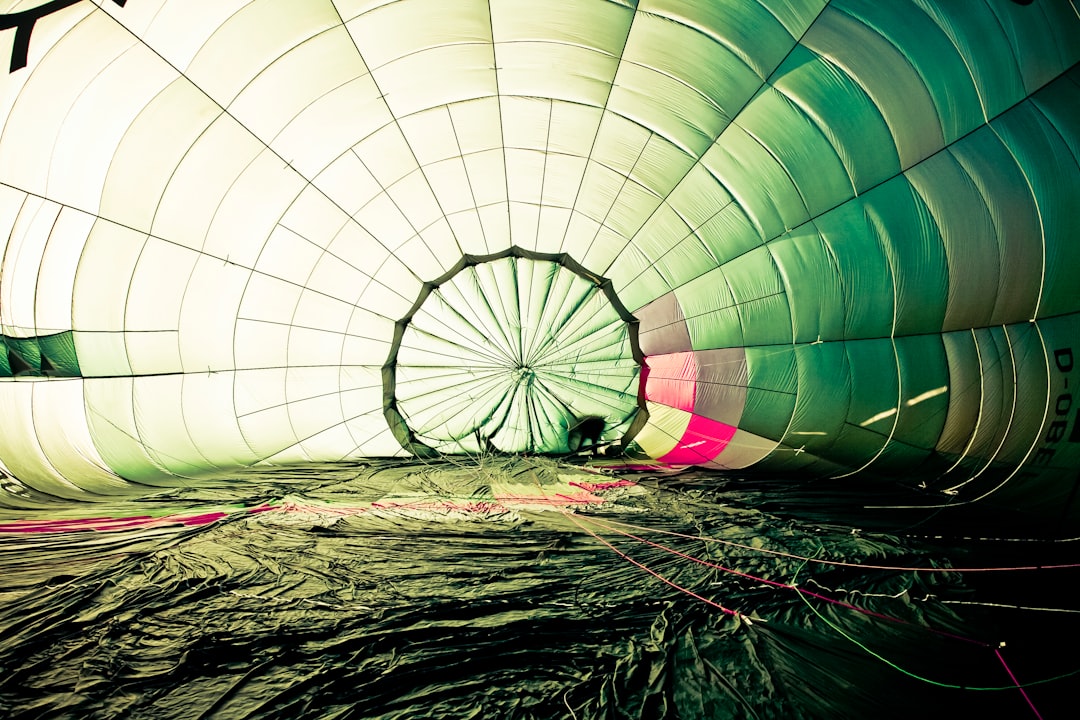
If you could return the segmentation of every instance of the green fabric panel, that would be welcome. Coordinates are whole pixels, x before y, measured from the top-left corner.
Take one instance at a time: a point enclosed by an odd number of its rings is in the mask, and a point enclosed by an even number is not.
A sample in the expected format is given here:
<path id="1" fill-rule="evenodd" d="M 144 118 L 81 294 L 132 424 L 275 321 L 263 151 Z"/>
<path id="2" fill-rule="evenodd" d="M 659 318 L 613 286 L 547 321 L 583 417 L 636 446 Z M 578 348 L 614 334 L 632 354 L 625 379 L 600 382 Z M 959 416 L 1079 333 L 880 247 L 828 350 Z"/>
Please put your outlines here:
<path id="1" fill-rule="evenodd" d="M 716 268 L 682 286 L 675 289 L 675 295 L 685 317 L 693 348 L 701 350 L 722 347 L 742 346 L 742 332 L 738 314 L 727 278 L 723 268 Z"/>
<path id="2" fill-rule="evenodd" d="M 947 357 L 939 334 L 896 338 L 896 349 L 902 395 L 894 435 L 895 439 L 913 447 L 931 449 L 935 447 L 941 435 L 947 417 L 949 376 Z"/>
<path id="3" fill-rule="evenodd" d="M 45 336 L 39 338 L 41 354 L 53 367 L 52 374 L 59 377 L 77 377 L 81 375 L 72 331 Z"/>
<path id="4" fill-rule="evenodd" d="M 706 315 L 701 315 L 687 318 L 686 324 L 693 349 L 699 350 L 741 347 L 745 346 L 744 333 L 740 311 L 736 306 L 726 308 L 714 311 Z"/>
<path id="5" fill-rule="evenodd" d="M 731 289 L 733 299 L 736 304 L 744 303 L 784 292 L 784 286 L 772 255 L 767 246 L 761 246 L 725 264 L 723 269 Z"/>
<path id="6" fill-rule="evenodd" d="M 981 379 L 979 361 L 974 337 L 970 331 L 958 331 L 941 335 L 945 351 L 949 377 L 949 405 L 944 426 L 936 448 L 939 452 L 952 456 L 957 456 L 963 453 L 978 424 L 981 392 Z"/>
<path id="7" fill-rule="evenodd" d="M 1000 2 L 988 3 L 990 11 L 995 14 L 1012 46 L 1010 50 L 1017 61 L 1022 77 L 1024 87 L 1030 92 L 1049 82 L 1063 70 L 1079 60 L 1077 37 L 1080 30 L 1075 2 L 1038 2 L 1036 7 L 1023 6 L 1015 2 Z M 1048 45 L 1053 46 L 1053 51 L 1048 51 Z"/>
<path id="8" fill-rule="evenodd" d="M 802 447 L 814 454 L 825 454 L 835 444 L 848 413 L 851 391 L 851 372 L 846 360 L 844 342 L 797 345 L 794 351 L 798 384 L 795 407 L 784 442 L 793 447 Z"/>
<path id="9" fill-rule="evenodd" d="M 896 287 L 896 312 L 892 334 L 898 335 L 940 332 L 947 304 L 948 270 L 942 243 L 932 216 L 905 178 L 898 178 L 875 189 L 863 197 L 866 211 L 889 260 Z"/>
<path id="10" fill-rule="evenodd" d="M 1080 160 L 1080 64 L 1062 77 L 1031 97 L 1030 101 L 1057 130 L 1062 140 L 1068 145 L 1074 161 Z"/>
<path id="11" fill-rule="evenodd" d="M 751 220 L 762 238 L 771 239 L 807 220 L 808 215 L 796 188 L 783 168 L 758 141 L 737 125 L 730 125 L 702 158 L 702 163 L 718 178 Z"/>
<path id="12" fill-rule="evenodd" d="M 1031 319 L 1038 300 L 1042 274 L 1041 252 L 1032 251 L 1042 233 L 1038 213 L 1022 169 L 1016 159 L 991 128 L 984 126 L 951 147 L 949 152 L 972 179 L 983 198 L 993 224 L 999 262 L 997 287 L 989 324 L 1003 324 Z"/>
<path id="13" fill-rule="evenodd" d="M 1050 375 L 1046 395 L 1049 401 L 1049 407 L 1042 430 L 1037 436 L 1038 444 L 1028 459 L 1028 467 L 1080 468 L 1080 393 L 1077 389 L 1080 385 L 1080 312 L 1037 322 L 1049 361 Z M 1038 405 L 1037 387 L 1029 388 L 1026 381 L 1021 391 L 1032 405 Z M 1039 358 L 1033 358 L 1032 362 L 1037 363 Z"/>
<path id="14" fill-rule="evenodd" d="M 992 12 L 972 12 L 969 3 L 933 2 L 917 0 L 920 12 L 924 12 L 939 25 L 963 57 L 965 66 L 973 79 L 987 117 L 993 117 L 1017 102 L 1026 95 L 1015 54 L 999 20 Z"/>
<path id="15" fill-rule="evenodd" d="M 763 239 L 741 206 L 731 203 L 719 210 L 707 221 L 700 226 L 695 232 L 717 261 L 722 264 L 735 258 L 762 244 Z"/>
<path id="16" fill-rule="evenodd" d="M 784 284 L 786 295 L 791 301 L 791 315 L 793 339 L 795 343 L 813 342 L 819 339 L 835 340 L 844 338 L 844 291 L 837 268 L 824 241 L 812 225 L 805 225 L 767 245 Z"/>
<path id="17" fill-rule="evenodd" d="M 986 459 L 994 456 L 1000 446 L 1013 412 L 1016 390 L 1013 364 L 1007 341 L 1002 328 L 987 328 L 974 330 L 980 361 L 979 371 L 982 381 L 981 412 L 980 419 L 963 467 L 974 470 L 986 464 Z"/>
<path id="18" fill-rule="evenodd" d="M 899 395 L 897 362 L 892 341 L 886 338 L 844 342 L 848 365 L 851 375 L 851 389 L 847 420 L 848 424 L 878 435 L 877 449 L 882 446 L 891 432 L 896 418 L 890 412 L 896 409 Z"/>
<path id="19" fill-rule="evenodd" d="M 984 122 L 980 100 L 969 70 L 957 48 L 938 24 L 929 15 L 914 8 L 909 3 L 885 2 L 878 0 L 839 0 L 830 6 L 857 18 L 893 43 L 915 70 L 928 92 L 939 117 L 945 142 L 950 143 Z"/>
<path id="20" fill-rule="evenodd" d="M 41 352 L 38 337 L 23 338 L 5 337 L 9 354 L 16 356 L 17 360 L 13 362 L 9 359 L 9 372 L 18 376 L 20 371 L 30 375 L 39 375 L 41 366 Z M 21 370 L 18 366 L 19 362 L 29 366 L 29 370 Z"/>
<path id="21" fill-rule="evenodd" d="M 801 108 L 783 94 L 771 88 L 765 88 L 739 116 L 739 124 L 774 156 L 792 180 L 804 206 L 812 217 L 852 197 L 854 193 L 851 181 L 832 144 Z"/>
<path id="22" fill-rule="evenodd" d="M 622 303 L 632 311 L 644 306 L 672 289 L 666 282 L 652 262 L 632 245 L 628 245 L 620 254 L 611 269 L 610 276 L 616 291 Z"/>
<path id="23" fill-rule="evenodd" d="M 1080 122 L 1075 117 L 1063 118 L 1056 114 L 1052 118 L 1043 114 L 1034 102 L 1029 100 L 992 123 L 1023 169 L 1038 205 L 1045 246 L 1045 276 L 1038 317 L 1048 317 L 1076 310 L 1076 268 L 1080 267 L 1080 214 L 1076 213 L 1077 200 L 1080 196 L 1080 174 L 1077 157 L 1070 146 L 1062 139 L 1062 133 L 1080 132 Z M 1041 91 L 1039 97 L 1067 96 L 1058 101 L 1067 113 L 1069 104 L 1077 105 L 1080 89 L 1068 76 Z"/>
<path id="24" fill-rule="evenodd" d="M 857 191 L 862 192 L 900 171 L 899 157 L 888 126 L 880 112 L 861 87 L 849 76 L 832 63 L 800 45 L 795 48 L 778 70 L 771 83 L 814 119 L 837 153 Z"/>
<path id="25" fill-rule="evenodd" d="M 743 59 L 761 78 L 765 78 L 795 43 L 791 33 L 773 13 L 762 4 L 748 5 L 740 0 L 713 0 L 703 3 L 688 3 L 683 0 L 644 0 L 638 7 L 638 11 L 657 14 L 703 30 L 707 34 L 720 37 L 725 45 L 739 49 L 744 55 Z"/>
<path id="26" fill-rule="evenodd" d="M 892 330 L 892 317 L 888 310 L 894 305 L 894 290 L 891 266 L 883 248 L 876 238 L 860 201 L 855 200 L 815 220 L 815 224 L 838 270 L 843 296 L 843 337 L 853 339 L 888 336 Z"/>
<path id="27" fill-rule="evenodd" d="M 943 151 L 906 172 L 906 176 L 929 209 L 941 234 L 947 263 L 949 283 L 946 310 L 942 329 L 946 331 L 989 325 L 997 297 L 1000 261 L 995 227 L 986 203 L 974 183 L 952 155 Z"/>
<path id="28" fill-rule="evenodd" d="M 862 468 L 870 464 L 868 470 L 872 472 L 885 469 L 882 464 L 882 450 L 886 444 L 886 437 L 871 429 L 845 423 L 840 429 L 833 447 L 829 450 L 828 457 L 843 465 L 845 474 Z"/>
<path id="29" fill-rule="evenodd" d="M 912 66 L 889 40 L 851 16 L 830 5 L 821 15 L 804 37 L 801 42 L 853 76 L 879 109 L 888 127 L 899 156 L 901 167 L 906 168 L 924 159 L 944 146 L 939 116 L 925 85 Z"/>
<path id="30" fill-rule="evenodd" d="M 1041 439 L 1044 419 L 1047 415 L 1046 398 L 1050 400 L 1049 416 L 1055 414 L 1054 397 L 1050 396 L 1050 387 L 1047 372 L 1047 347 L 1033 322 L 1005 326 L 1004 332 L 1009 342 L 1016 374 L 1015 385 L 1017 399 L 1004 442 L 994 459 L 1014 467 L 1022 463 L 1034 444 Z M 1050 351 L 1050 365 L 1054 367 L 1054 356 Z"/>
<path id="31" fill-rule="evenodd" d="M 747 386 L 746 405 L 738 427 L 748 432 L 773 440 L 780 440 L 786 432 L 794 412 L 798 385 L 798 375 L 796 367 L 794 347 L 789 346 L 774 347 L 746 347 L 747 369 Z"/>
<path id="32" fill-rule="evenodd" d="M 0 336 L 0 377 L 11 377 L 13 374 L 8 361 L 8 349 L 5 337 Z"/>
<path id="33" fill-rule="evenodd" d="M 655 263 L 654 267 L 670 288 L 678 287 L 699 276 L 704 270 L 714 267 L 716 263 L 712 255 L 696 236 L 691 235 L 674 247 Z"/>
<path id="34" fill-rule="evenodd" d="M 744 303 L 737 306 L 743 330 L 744 345 L 785 345 L 791 343 L 792 331 L 790 311 L 787 295 L 779 294 Z"/>

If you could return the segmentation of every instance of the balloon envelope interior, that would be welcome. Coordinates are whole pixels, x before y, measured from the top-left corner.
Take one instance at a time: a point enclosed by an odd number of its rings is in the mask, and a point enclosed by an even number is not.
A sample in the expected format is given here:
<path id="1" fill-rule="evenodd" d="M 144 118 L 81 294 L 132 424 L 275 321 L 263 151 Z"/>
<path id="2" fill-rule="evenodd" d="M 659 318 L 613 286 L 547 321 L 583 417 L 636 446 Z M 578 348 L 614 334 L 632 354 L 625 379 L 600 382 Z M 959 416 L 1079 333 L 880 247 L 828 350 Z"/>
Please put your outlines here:
<path id="1" fill-rule="evenodd" d="M 914 477 L 931 491 L 1053 508 L 1068 498 L 1079 460 L 1075 364 L 1080 318 L 1074 271 L 1080 266 L 1080 69 L 1080 19 L 1070 2 L 954 2 L 581 0 L 222 1 L 200 6 L 169 0 L 38 3 L 0 2 L 9 71 L 0 78 L 0 468 L 14 478 L 11 503 L 100 497 L 237 466 L 440 452 L 564 452 L 582 418 L 603 418 L 602 442 L 619 441 L 639 459 L 731 470 L 753 468 L 836 477 L 864 474 Z"/>

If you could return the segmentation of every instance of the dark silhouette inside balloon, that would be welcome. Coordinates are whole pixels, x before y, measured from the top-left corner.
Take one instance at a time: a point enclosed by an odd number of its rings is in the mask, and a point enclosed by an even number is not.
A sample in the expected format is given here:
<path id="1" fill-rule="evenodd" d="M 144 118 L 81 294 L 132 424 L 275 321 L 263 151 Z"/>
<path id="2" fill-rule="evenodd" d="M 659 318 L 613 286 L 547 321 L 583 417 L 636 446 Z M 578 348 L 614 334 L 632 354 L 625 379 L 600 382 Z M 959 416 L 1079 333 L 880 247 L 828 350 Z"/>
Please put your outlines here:
<path id="1" fill-rule="evenodd" d="M 587 416 L 580 419 L 568 429 L 567 445 L 571 452 L 577 452 L 591 448 L 595 451 L 600 447 L 600 439 L 606 425 L 604 418 L 599 416 Z"/>

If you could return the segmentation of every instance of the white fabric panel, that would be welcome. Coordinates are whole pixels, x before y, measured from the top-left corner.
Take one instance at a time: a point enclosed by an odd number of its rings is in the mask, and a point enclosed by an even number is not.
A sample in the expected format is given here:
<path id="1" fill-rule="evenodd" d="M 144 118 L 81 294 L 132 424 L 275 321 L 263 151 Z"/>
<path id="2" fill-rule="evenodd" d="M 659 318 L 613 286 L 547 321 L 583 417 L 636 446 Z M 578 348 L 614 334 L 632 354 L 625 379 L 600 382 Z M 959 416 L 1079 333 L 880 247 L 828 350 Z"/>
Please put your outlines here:
<path id="1" fill-rule="evenodd" d="M 101 332 L 77 330 L 72 334 L 82 377 L 106 377 L 131 375 L 132 371 L 128 357 L 123 331 L 107 331 Z"/>
<path id="2" fill-rule="evenodd" d="M 170 176 L 168 184 L 160 196 L 160 204 L 154 216 L 152 230 L 153 234 L 195 249 L 201 249 L 206 242 L 208 230 L 222 204 L 222 199 L 246 167 L 260 154 L 261 144 L 229 116 L 221 116 L 196 138 Z M 234 240 L 248 236 L 252 231 L 251 225 L 238 222 L 220 230 L 222 234 Z M 253 214 L 247 206 L 247 222 L 267 223 L 267 213 Z"/>
<path id="3" fill-rule="evenodd" d="M 35 302 L 35 323 L 39 334 L 47 334 L 72 329 L 72 300 L 75 276 L 81 253 L 95 220 L 91 215 L 67 208 L 59 214 L 43 252 Z"/>
<path id="4" fill-rule="evenodd" d="M 29 196 L 23 205 L 10 234 L 0 264 L 0 330 L 8 336 L 27 337 L 37 335 L 34 313 L 38 279 L 44 248 L 60 214 L 61 207 L 56 203 Z"/>
<path id="5" fill-rule="evenodd" d="M 379 68 L 396 59 L 435 47 L 468 43 L 490 43 L 489 12 L 486 0 L 457 0 L 450 4 L 443 0 L 415 0 L 410 3 L 389 3 L 368 11 L 349 22 L 348 26 L 370 67 Z M 343 10 L 343 17 L 348 17 Z"/>
<path id="6" fill-rule="evenodd" d="M 447 219 L 461 247 L 463 253 L 478 254 L 484 254 L 488 252 L 488 245 L 479 213 L 475 209 L 457 213 L 448 214 Z"/>
<path id="7" fill-rule="evenodd" d="M 221 113 L 221 109 L 185 78 L 178 78 L 151 99 L 146 99 L 145 106 L 129 123 L 110 161 L 99 205 L 100 215 L 121 224 L 147 232 L 152 225 L 164 190 L 182 159 L 197 139 Z"/>
<path id="8" fill-rule="evenodd" d="M 465 102 L 455 103 L 449 107 L 456 137 L 462 154 L 466 155 L 484 150 L 501 149 L 502 121 L 500 111 L 500 99 L 492 97 Z"/>
<path id="9" fill-rule="evenodd" d="M 184 72 L 212 98 L 223 106 L 229 105 L 242 89 L 267 65 L 267 61 L 279 57 L 295 46 L 299 40 L 307 39 L 339 23 L 340 19 L 331 3 L 297 3 L 290 0 L 253 0 L 223 22 L 200 48 Z M 252 32 L 252 28 L 258 28 L 258 32 Z"/>
<path id="10" fill-rule="evenodd" d="M 242 8 L 249 4 L 251 0 L 216 0 L 211 3 L 200 4 L 196 13 L 188 3 L 165 0 L 141 0 L 137 3 L 126 3 L 122 8 L 107 0 L 96 3 L 116 21 L 128 28 L 176 68 L 184 70 L 214 31 Z"/>
<path id="11" fill-rule="evenodd" d="M 495 252 L 511 246 L 512 242 L 509 223 L 508 208 L 506 201 L 502 201 L 479 207 L 478 211 L 483 229 L 485 241 L 489 252 Z"/>
<path id="12" fill-rule="evenodd" d="M 188 372 L 215 371 L 236 368 L 233 353 L 233 338 L 236 320 L 246 284 L 251 274 L 248 270 L 202 254 L 196 262 L 185 291 L 179 319 L 179 342 L 183 369 Z"/>
<path id="13" fill-rule="evenodd" d="M 426 166 L 440 161 L 459 157 L 461 152 L 456 140 L 454 128 L 450 113 L 446 107 L 437 107 L 397 120 L 400 128 L 419 164 Z"/>
<path id="14" fill-rule="evenodd" d="M 369 366 L 373 368 L 377 368 L 387 361 L 390 349 L 390 341 L 381 339 L 374 339 L 366 336 L 358 336 L 354 333 L 374 333 L 378 326 L 369 322 L 364 322 L 362 328 L 358 328 L 345 338 L 342 351 L 342 364 L 354 366 Z M 381 322 L 388 324 L 392 328 L 392 321 L 385 319 Z M 381 413 L 381 399 L 379 407 Z"/>
<path id="15" fill-rule="evenodd" d="M 602 119 L 605 115 L 602 109 L 574 103 L 554 101 L 551 110 L 549 136 L 546 144 L 552 153 L 564 153 L 571 156 L 588 157 L 590 153 Z"/>
<path id="16" fill-rule="evenodd" d="M 85 495 L 78 487 L 64 477 L 50 461 L 40 443 L 34 415 L 34 387 L 44 383 L 31 381 L 0 382 L 0 457 L 8 470 L 28 486 L 60 498 L 77 499 Z M 43 430 L 56 430 L 45 420 Z M 80 422 L 82 417 L 75 417 L 74 422 Z"/>
<path id="17" fill-rule="evenodd" d="M 286 403 L 285 390 L 285 371 L 284 366 L 264 369 L 244 369 L 234 373 L 234 385 L 232 397 L 236 417 L 243 428 L 247 416 L 272 408 L 282 406 Z"/>
<path id="18" fill-rule="evenodd" d="M 261 458 L 266 458 L 294 445 L 299 440 L 291 426 L 287 406 L 281 405 L 242 416 L 239 422 L 243 434 L 255 454 Z"/>
<path id="19" fill-rule="evenodd" d="M 136 424 L 133 397 L 134 378 L 129 377 L 86 379 L 84 390 L 87 422 L 95 445 L 108 466 L 121 477 L 147 484 L 171 485 L 176 481 L 165 474 L 165 470 L 147 452 L 139 436 Z"/>
<path id="20" fill-rule="evenodd" d="M 291 168 L 285 166 L 275 153 L 266 150 L 245 167 L 242 173 L 234 177 L 227 191 L 216 200 L 212 212 L 212 223 L 205 232 L 205 241 L 202 245 L 202 251 L 249 267 L 253 266 L 265 240 L 281 215 L 306 185 L 306 180 Z"/>
<path id="21" fill-rule="evenodd" d="M 236 328 L 234 340 L 234 354 L 237 366 L 242 369 L 250 369 L 284 367 L 287 363 L 287 354 L 289 327 L 285 324 L 249 320 L 241 317 L 236 320 Z"/>
<path id="22" fill-rule="evenodd" d="M 113 157 L 129 126 L 147 104 L 174 80 L 176 71 L 139 43 L 118 57 L 85 86 L 78 86 L 78 91 L 59 128 L 49 155 L 51 161 L 47 185 L 49 196 L 90 212 L 97 212 Z M 95 52 L 99 53 L 108 47 L 110 52 L 132 45 L 136 40 L 120 30 L 115 22 L 100 13 L 93 13 L 86 22 L 94 21 L 95 27 L 86 29 L 82 36 L 94 39 Z M 103 107 L 109 108 L 108 114 L 101 111 Z M 83 56 L 78 62 L 88 62 Z"/>
<path id="23" fill-rule="evenodd" d="M 317 99 L 294 118 L 270 143 L 276 152 L 306 177 L 311 178 L 323 171 L 360 138 L 365 137 L 392 122 L 392 118 L 371 75 L 363 75 Z M 338 200 L 345 206 L 350 202 L 346 196 Z"/>
<path id="24" fill-rule="evenodd" d="M 310 191 L 316 190 L 326 197 L 321 200 L 331 202 L 341 208 L 351 216 L 383 190 L 381 186 L 364 164 L 350 149 L 330 163 L 312 182 L 313 188 L 305 188 L 296 202 L 303 202 Z"/>
<path id="25" fill-rule="evenodd" d="M 376 238 L 356 223 L 349 223 L 335 236 L 328 249 L 334 256 L 368 277 L 386 262 L 390 256 L 389 250 Z M 340 297 L 347 300 L 355 298 L 366 281 L 363 281 L 353 293 L 342 293 Z M 321 262 L 328 262 L 325 256 Z"/>
<path id="26" fill-rule="evenodd" d="M 228 111 L 255 134 L 266 142 L 270 142 L 287 124 L 318 98 L 355 78 L 367 74 L 367 69 L 357 52 L 351 38 L 343 27 L 339 26 L 317 34 L 289 50 L 260 72 L 239 94 L 228 107 Z"/>
<path id="27" fill-rule="evenodd" d="M 344 339 L 344 335 L 339 332 L 334 332 L 307 328 L 294 325 L 290 328 L 287 359 L 289 367 L 302 366 L 327 366 L 336 371 L 341 358 Z"/>
<path id="28" fill-rule="evenodd" d="M 250 464 L 260 459 L 251 450 L 241 432 L 234 404 L 236 372 L 216 372 L 187 375 L 183 376 L 181 403 L 185 428 L 195 448 L 214 466 L 224 468 Z"/>
<path id="29" fill-rule="evenodd" d="M 545 205 L 541 208 L 538 223 L 536 248 L 537 252 L 556 253 L 565 251 L 564 243 L 572 211 L 565 207 L 554 207 Z"/>
<path id="30" fill-rule="evenodd" d="M 180 310 L 188 282 L 196 263 L 200 256 L 192 250 L 151 237 L 146 243 L 135 267 L 128 290 L 124 326 L 127 331 L 150 331 L 174 329 L 179 326 Z"/>
<path id="31" fill-rule="evenodd" d="M 5 255 L 6 248 L 24 204 L 28 198 L 28 194 L 0 184 L 0 259 Z"/>
<path id="32" fill-rule="evenodd" d="M 545 162 L 541 202 L 546 206 L 554 205 L 566 208 L 572 208 L 577 198 L 587 165 L 587 160 L 583 157 L 565 154 L 548 154 Z"/>
<path id="33" fill-rule="evenodd" d="M 388 194 L 380 194 L 354 215 L 355 220 L 369 233 L 378 239 L 379 243 L 391 251 L 395 250 L 411 237 L 416 234 L 416 230 Z"/>
<path id="34" fill-rule="evenodd" d="M 310 288 L 303 291 L 295 310 L 292 322 L 295 326 L 320 330 L 342 334 L 346 331 L 354 308 L 351 303 L 331 298 Z M 336 359 L 332 364 L 338 364 Z"/>
<path id="35" fill-rule="evenodd" d="M 490 150 L 470 154 L 463 157 L 469 177 L 470 186 L 477 206 L 481 208 L 496 203 L 501 203 L 507 201 L 507 190 L 505 172 L 504 152 L 500 150 Z"/>
<path id="36" fill-rule="evenodd" d="M 331 198 L 326 196 L 319 188 L 307 185 L 288 206 L 278 225 L 321 248 L 326 248 L 330 246 L 337 235 L 346 227 L 352 224 L 346 211 Z M 266 234 L 270 234 L 270 228 Z"/>
<path id="37" fill-rule="evenodd" d="M 493 40 L 500 43 L 549 38 L 555 42 L 590 48 L 611 56 L 620 55 L 630 24 L 634 19 L 633 9 L 611 2 L 582 3 L 576 0 L 550 0 L 544 3 L 537 3 L 530 0 L 490 0 Z"/>
<path id="38" fill-rule="evenodd" d="M 425 167 L 424 172 L 445 213 L 449 215 L 473 208 L 476 204 L 474 200 L 469 177 L 463 158 L 455 157 Z"/>
<path id="39" fill-rule="evenodd" d="M 505 151 L 506 179 L 509 199 L 514 201 L 539 204 L 541 199 L 541 191 L 544 178 L 545 156 L 543 152 L 531 150 L 522 150 L 508 147 Z M 527 239 L 535 235 L 525 235 Z"/>
<path id="40" fill-rule="evenodd" d="M 424 229 L 443 216 L 443 211 L 433 193 L 422 170 L 416 170 L 388 188 L 388 194 L 396 206 L 408 220 L 411 226 L 417 230 Z"/>
<path id="41" fill-rule="evenodd" d="M 514 244 L 535 251 L 536 239 L 538 231 L 539 207 L 535 204 L 526 204 L 512 201 L 509 205 L 510 213 L 510 233 Z"/>
<path id="42" fill-rule="evenodd" d="M 109 63 L 138 41 L 121 27 L 87 3 L 80 3 L 73 7 L 53 13 L 35 23 L 28 61 L 34 63 L 24 85 L 9 91 L 18 93 L 6 115 L 0 145 L 0 174 L 5 182 L 24 190 L 49 197 L 50 183 L 60 180 L 63 173 L 77 171 L 79 163 L 60 158 L 53 162 L 57 140 L 63 133 L 68 114 L 78 101 L 80 94 Z M 54 200 L 71 203 L 77 199 L 57 196 Z M 96 208 L 96 200 L 92 206 L 80 208 L 92 212 Z M 13 38 L 14 31 L 6 31 L 6 35 Z M 70 31 L 77 20 L 80 27 Z"/>
<path id="43" fill-rule="evenodd" d="M 17 384 L 29 386 L 33 399 L 33 425 L 44 455 L 60 477 L 69 479 L 90 493 L 109 494 L 131 488 L 130 484 L 120 478 L 109 469 L 95 447 L 87 423 L 84 405 L 83 381 L 78 379 Z"/>
<path id="44" fill-rule="evenodd" d="M 465 44 L 434 48 L 403 57 L 372 71 L 390 109 L 395 116 L 399 117 L 449 103 L 495 95 L 498 90 L 491 45 Z"/>
<path id="45" fill-rule="evenodd" d="M 396 252 L 401 255 L 409 258 L 409 269 L 415 274 L 417 278 L 426 281 L 431 281 L 445 274 L 446 270 L 423 237 L 418 235 L 404 243 Z"/>
<path id="46" fill-rule="evenodd" d="M 287 229 L 279 225 L 270 233 L 260 253 L 255 268 L 256 272 L 278 278 L 302 286 L 306 284 L 316 264 L 325 252 L 323 248 Z"/>
<path id="47" fill-rule="evenodd" d="M 343 241 L 331 247 L 330 251 L 321 256 L 312 273 L 309 282 L 309 287 L 327 296 L 352 304 L 356 301 L 362 290 L 371 280 L 369 276 L 345 260 L 337 256 L 336 250 L 338 247 L 362 258 L 360 248 L 348 247 L 349 243 Z M 372 268 L 377 267 L 387 252 L 372 239 L 367 244 L 373 251 L 373 256 L 369 261 Z M 348 237 L 343 233 L 340 237 Z M 357 231 L 357 236 L 363 231 Z"/>
<path id="48" fill-rule="evenodd" d="M 737 429 L 731 439 L 717 458 L 706 465 L 721 469 L 742 469 L 750 466 L 765 458 L 781 446 L 778 442 Z"/>
<path id="49" fill-rule="evenodd" d="M 549 118 L 551 114 L 553 103 L 549 100 L 531 97 L 521 97 L 507 96 L 500 99 L 500 105 L 504 121 L 503 143 L 506 148 L 528 149 L 542 151 L 547 151 L 549 132 Z"/>
<path id="50" fill-rule="evenodd" d="M 184 375 L 168 375 L 156 377 L 138 377 L 134 379 L 132 400 L 136 425 L 140 439 L 147 453 L 169 472 L 181 476 L 191 476 L 204 473 L 210 464 L 200 448 L 196 447 L 188 431 L 183 412 L 177 412 L 177 408 L 182 408 L 182 390 L 185 379 Z"/>
<path id="51" fill-rule="evenodd" d="M 146 235 L 104 220 L 98 220 L 91 229 L 76 272 L 73 294 L 72 322 L 74 329 L 100 331 L 121 331 L 125 328 L 124 317 L 129 287 L 134 269 L 147 239 Z M 80 365 L 83 359 L 80 354 Z"/>
<path id="52" fill-rule="evenodd" d="M 255 320 L 286 325 L 290 322 L 304 287 L 277 278 L 253 272 L 245 289 L 238 317 L 242 320 Z M 246 366 L 240 362 L 241 368 Z"/>
<path id="53" fill-rule="evenodd" d="M 495 55 L 499 68 L 498 79 L 499 90 L 504 96 L 513 95 L 550 98 L 603 108 L 611 89 L 611 78 L 615 75 L 619 64 L 617 58 L 587 48 L 569 45 L 560 46 L 547 42 L 520 41 L 496 44 Z M 559 59 L 554 72 L 552 66 L 553 50 Z"/>
<path id="54" fill-rule="evenodd" d="M 356 144 L 353 150 L 380 185 L 384 188 L 388 187 L 416 169 L 418 164 L 405 138 L 395 123 L 384 127 Z"/>
<path id="55" fill-rule="evenodd" d="M 461 259 L 463 252 L 457 241 L 453 229 L 444 217 L 440 216 L 437 220 L 421 231 L 420 237 L 436 259 L 441 272 L 431 277 L 420 275 L 421 279 L 432 280 L 448 271 Z"/>
<path id="56" fill-rule="evenodd" d="M 133 374 L 140 375 L 145 374 L 149 375 L 167 373 L 176 373 L 182 370 L 180 355 L 178 331 L 128 331 L 123 334 L 128 360 Z"/>

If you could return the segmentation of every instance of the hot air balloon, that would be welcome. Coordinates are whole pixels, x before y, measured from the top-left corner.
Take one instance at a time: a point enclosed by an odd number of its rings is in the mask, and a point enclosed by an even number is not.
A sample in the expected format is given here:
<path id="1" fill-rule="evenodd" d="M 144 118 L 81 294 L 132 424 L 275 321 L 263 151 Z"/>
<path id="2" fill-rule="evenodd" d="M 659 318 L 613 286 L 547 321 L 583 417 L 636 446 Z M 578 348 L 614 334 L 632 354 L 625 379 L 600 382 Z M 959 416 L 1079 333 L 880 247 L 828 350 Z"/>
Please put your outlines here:
<path id="1" fill-rule="evenodd" d="M 1080 17 L 1067 2 L 838 2 L 421 0 L 395 2 L 235 0 L 198 6 L 165 0 L 5 2 L 1 17 L 10 70 L 0 78 L 0 334 L 0 462 L 9 504 L 90 498 L 176 485 L 208 472 L 258 464 L 482 452 L 558 454 L 576 449 L 572 430 L 588 417 L 603 423 L 596 441 L 667 465 L 793 472 L 831 477 L 902 475 L 952 497 L 997 499 L 1059 510 L 1076 487 L 1080 453 L 1077 387 L 1080 159 Z"/>

